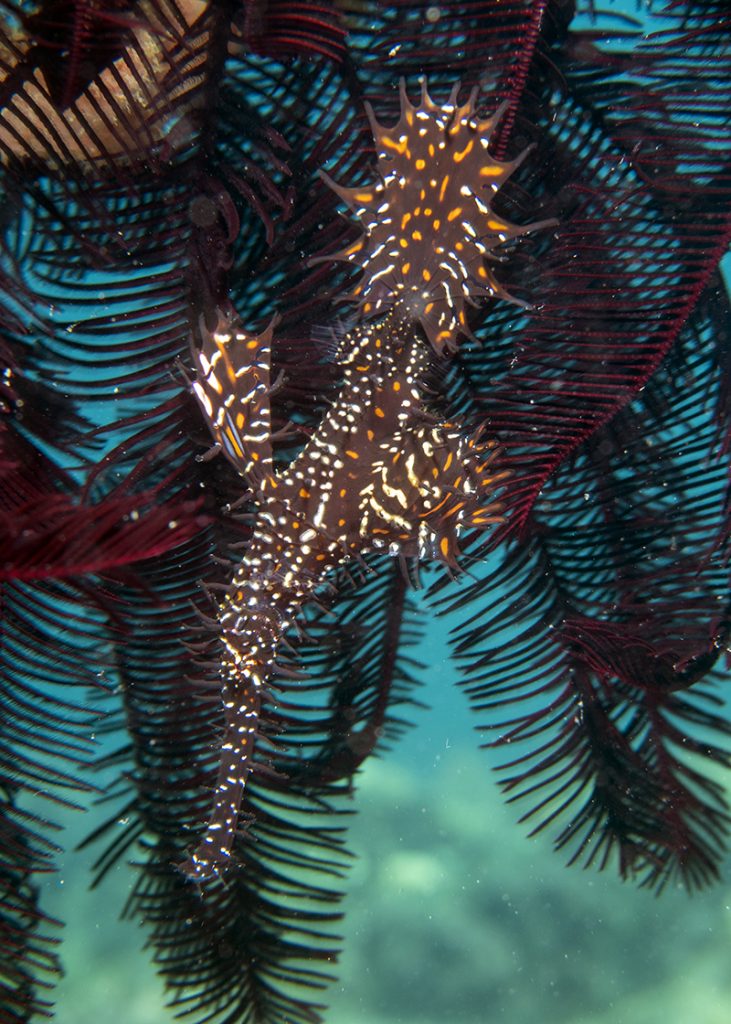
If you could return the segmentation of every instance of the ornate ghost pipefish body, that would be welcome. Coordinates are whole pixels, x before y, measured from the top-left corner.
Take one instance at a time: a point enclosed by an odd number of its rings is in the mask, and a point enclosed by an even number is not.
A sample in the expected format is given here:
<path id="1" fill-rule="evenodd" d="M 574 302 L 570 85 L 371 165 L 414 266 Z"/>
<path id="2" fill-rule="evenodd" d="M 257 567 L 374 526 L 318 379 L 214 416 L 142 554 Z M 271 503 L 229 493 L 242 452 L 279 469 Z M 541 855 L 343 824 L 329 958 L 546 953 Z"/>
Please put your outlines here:
<path id="1" fill-rule="evenodd" d="M 194 354 L 198 375 L 193 387 L 215 440 L 245 480 L 257 511 L 253 535 L 217 613 L 224 650 L 221 668 L 225 726 L 212 814 L 200 843 L 181 869 L 199 882 L 216 874 L 231 857 L 246 780 L 251 770 L 262 696 L 276 662 L 278 645 L 301 608 L 337 566 L 376 549 L 456 565 L 461 530 L 485 527 L 501 518 L 494 491 L 507 474 L 494 470 L 495 444 L 468 432 L 459 420 L 442 420 L 430 409 L 425 382 L 431 363 L 456 351 L 459 334 L 468 334 L 464 304 L 493 296 L 511 299 L 494 278 L 484 259 L 502 243 L 550 222 L 517 227 L 496 216 L 489 201 L 523 158 L 503 163 L 488 154 L 488 145 L 503 108 L 486 120 L 475 117 L 476 89 L 464 105 L 456 105 L 457 86 L 444 106 L 433 103 L 422 81 L 421 103 L 414 108 L 401 83 L 401 116 L 394 128 L 383 128 L 368 109 L 377 150 L 380 180 L 371 188 L 345 188 L 328 182 L 364 225 L 363 237 L 332 258 L 355 262 L 364 272 L 356 290 L 363 319 L 343 338 L 336 355 L 344 374 L 337 398 L 304 448 L 285 469 L 273 468 L 269 398 L 271 325 L 261 335 L 248 334 L 223 317 Z"/>

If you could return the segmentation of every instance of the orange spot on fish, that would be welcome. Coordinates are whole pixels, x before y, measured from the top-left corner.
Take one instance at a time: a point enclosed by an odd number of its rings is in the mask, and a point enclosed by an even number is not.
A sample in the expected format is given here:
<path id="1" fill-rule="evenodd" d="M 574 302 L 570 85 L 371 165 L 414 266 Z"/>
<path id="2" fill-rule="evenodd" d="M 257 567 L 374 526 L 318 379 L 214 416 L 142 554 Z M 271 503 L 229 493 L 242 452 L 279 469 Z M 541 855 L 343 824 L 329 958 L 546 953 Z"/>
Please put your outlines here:
<path id="1" fill-rule="evenodd" d="M 454 153 L 453 156 L 455 163 L 459 163 L 471 152 L 474 147 L 474 140 L 470 140 L 466 145 L 463 150 Z"/>
<path id="2" fill-rule="evenodd" d="M 410 160 L 410 153 L 408 147 L 408 139 L 404 136 L 401 141 L 396 141 L 384 135 L 380 140 L 386 149 L 391 149 L 400 154 L 405 154 Z"/>

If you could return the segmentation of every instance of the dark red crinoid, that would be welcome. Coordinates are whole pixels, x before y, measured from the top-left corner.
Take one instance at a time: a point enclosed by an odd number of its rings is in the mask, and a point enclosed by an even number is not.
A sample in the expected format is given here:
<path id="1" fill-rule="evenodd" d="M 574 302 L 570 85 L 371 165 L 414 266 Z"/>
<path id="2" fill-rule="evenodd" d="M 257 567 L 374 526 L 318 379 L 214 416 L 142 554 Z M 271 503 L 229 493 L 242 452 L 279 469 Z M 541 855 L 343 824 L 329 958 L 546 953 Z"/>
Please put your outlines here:
<path id="1" fill-rule="evenodd" d="M 141 865 L 128 911 L 143 922 L 174 1004 L 196 1021 L 304 1024 L 320 1018 L 317 1003 L 335 957 L 340 879 L 345 863 L 340 800 L 364 758 L 399 734 L 419 673 L 408 652 L 419 628 L 399 560 L 373 555 L 354 580 L 333 579 L 298 641 L 298 678 L 287 663 L 262 714 L 258 753 L 242 813 L 257 841 L 239 838 L 229 875 L 199 890 L 174 869 L 206 821 L 222 712 L 214 685 L 220 653 L 200 580 L 216 593 L 252 536 L 239 480 L 227 460 L 199 458 L 210 442 L 179 362 L 216 324 L 217 310 L 234 311 L 252 328 L 280 314 L 272 352 L 272 424 L 276 464 L 303 445 L 338 390 L 333 351 L 355 317 L 356 270 L 316 258 L 358 245 L 359 231 L 319 174 L 367 190 L 378 176 L 365 99 L 387 126 L 400 118 L 399 79 L 414 97 L 424 75 L 436 106 L 477 94 L 477 110 L 504 112 L 489 141 L 491 159 L 509 165 L 533 147 L 494 200 L 494 215 L 507 225 L 555 219 L 557 226 L 492 250 L 495 300 L 465 312 L 470 334 L 433 388 L 440 412 L 499 442 L 503 468 L 511 470 L 503 524 L 466 546 L 470 577 L 435 594 L 435 614 L 460 612 L 451 644 L 459 676 L 489 742 L 502 754 L 501 783 L 536 828 L 549 828 L 570 859 L 618 868 L 653 889 L 678 879 L 692 890 L 715 879 L 729 828 L 728 808 L 712 770 L 729 761 L 729 726 L 720 706 L 728 635 L 729 302 L 718 266 L 731 241 L 731 21 L 725 0 L 676 0 L 645 6 L 637 22 L 603 16 L 589 0 L 504 0 L 500 3 L 388 4 L 146 0 L 104 4 L 0 4 L 0 166 L 3 188 L 0 320 L 0 501 L 3 633 L 0 648 L 0 1006 L 14 1023 L 43 1012 L 57 968 L 54 927 L 38 900 L 36 877 L 57 863 L 47 815 L 26 810 L 40 784 L 52 801 L 94 786 L 98 769 L 87 739 L 101 724 L 118 742 L 101 762 L 117 775 L 99 876 L 125 856 Z"/>

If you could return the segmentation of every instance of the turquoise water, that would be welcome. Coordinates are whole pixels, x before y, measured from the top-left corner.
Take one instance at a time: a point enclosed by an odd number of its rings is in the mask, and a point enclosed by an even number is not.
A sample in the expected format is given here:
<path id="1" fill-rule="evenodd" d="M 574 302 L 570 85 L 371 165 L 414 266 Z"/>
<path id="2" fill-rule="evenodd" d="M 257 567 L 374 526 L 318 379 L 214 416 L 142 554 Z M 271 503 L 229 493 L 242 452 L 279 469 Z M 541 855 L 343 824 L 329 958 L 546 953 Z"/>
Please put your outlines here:
<path id="1" fill-rule="evenodd" d="M 453 674 L 433 643 L 425 652 L 433 665 L 426 691 L 434 707 L 412 716 L 416 726 L 400 748 L 369 763 L 359 776 L 350 846 L 357 855 L 347 886 L 344 952 L 336 981 L 327 994 L 327 1024 L 598 1024 L 725 1024 L 731 1017 L 731 977 L 727 968 L 731 936 L 731 895 L 727 881 L 694 898 L 670 888 L 659 898 L 621 882 L 612 874 L 566 868 L 547 837 L 526 838 L 526 827 L 515 824 L 520 811 L 504 804 L 460 693 L 447 682 Z M 89 853 L 65 857 L 64 869 L 49 887 L 47 908 L 68 920 L 63 946 L 67 975 L 59 987 L 58 1024 L 162 1024 L 173 1015 L 164 1009 L 164 994 L 143 947 L 144 933 L 132 923 L 115 921 L 131 885 L 131 869 L 119 866 L 95 893 L 87 890 Z M 76 815 L 73 830 L 80 836 L 91 827 L 90 815 Z"/>

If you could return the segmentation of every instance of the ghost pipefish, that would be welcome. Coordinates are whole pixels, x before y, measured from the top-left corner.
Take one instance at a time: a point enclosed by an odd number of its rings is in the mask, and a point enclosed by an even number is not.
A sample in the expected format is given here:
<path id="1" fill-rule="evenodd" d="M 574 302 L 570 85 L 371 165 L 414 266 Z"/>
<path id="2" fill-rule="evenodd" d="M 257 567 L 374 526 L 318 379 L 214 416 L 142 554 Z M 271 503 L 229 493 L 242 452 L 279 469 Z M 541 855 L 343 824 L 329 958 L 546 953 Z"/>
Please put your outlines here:
<path id="1" fill-rule="evenodd" d="M 491 297 L 512 298 L 498 283 L 485 259 L 504 242 L 552 223 L 546 221 L 519 227 L 504 220 L 492 209 L 491 200 L 526 155 L 507 163 L 490 156 L 489 145 L 505 107 L 486 119 L 476 117 L 476 89 L 465 104 L 457 105 L 458 85 L 443 106 L 432 101 L 423 80 L 419 106 L 412 105 L 401 82 L 399 120 L 392 129 L 381 126 L 367 107 L 378 156 L 379 179 L 372 187 L 344 188 L 323 177 L 356 216 L 364 231 L 355 244 L 329 258 L 349 261 L 363 270 L 357 289 L 360 319 L 341 341 L 336 356 L 343 373 L 337 397 L 302 450 L 284 469 L 273 465 L 270 405 L 272 324 L 260 334 L 249 333 L 224 313 L 193 354 L 197 373 L 193 388 L 215 441 L 243 478 L 256 510 L 253 535 L 217 609 L 223 652 L 220 672 L 225 724 L 212 813 L 198 846 L 180 868 L 198 882 L 219 874 L 231 857 L 247 777 L 251 770 L 263 694 L 275 670 L 279 644 L 303 605 L 340 565 L 372 551 L 437 560 L 455 569 L 461 530 L 484 528 L 500 519 L 501 504 L 494 494 L 507 474 L 495 468 L 496 444 L 467 429 L 459 419 L 440 419 L 430 407 L 426 382 L 431 364 L 456 352 L 459 335 L 469 335 L 464 306 Z"/>

